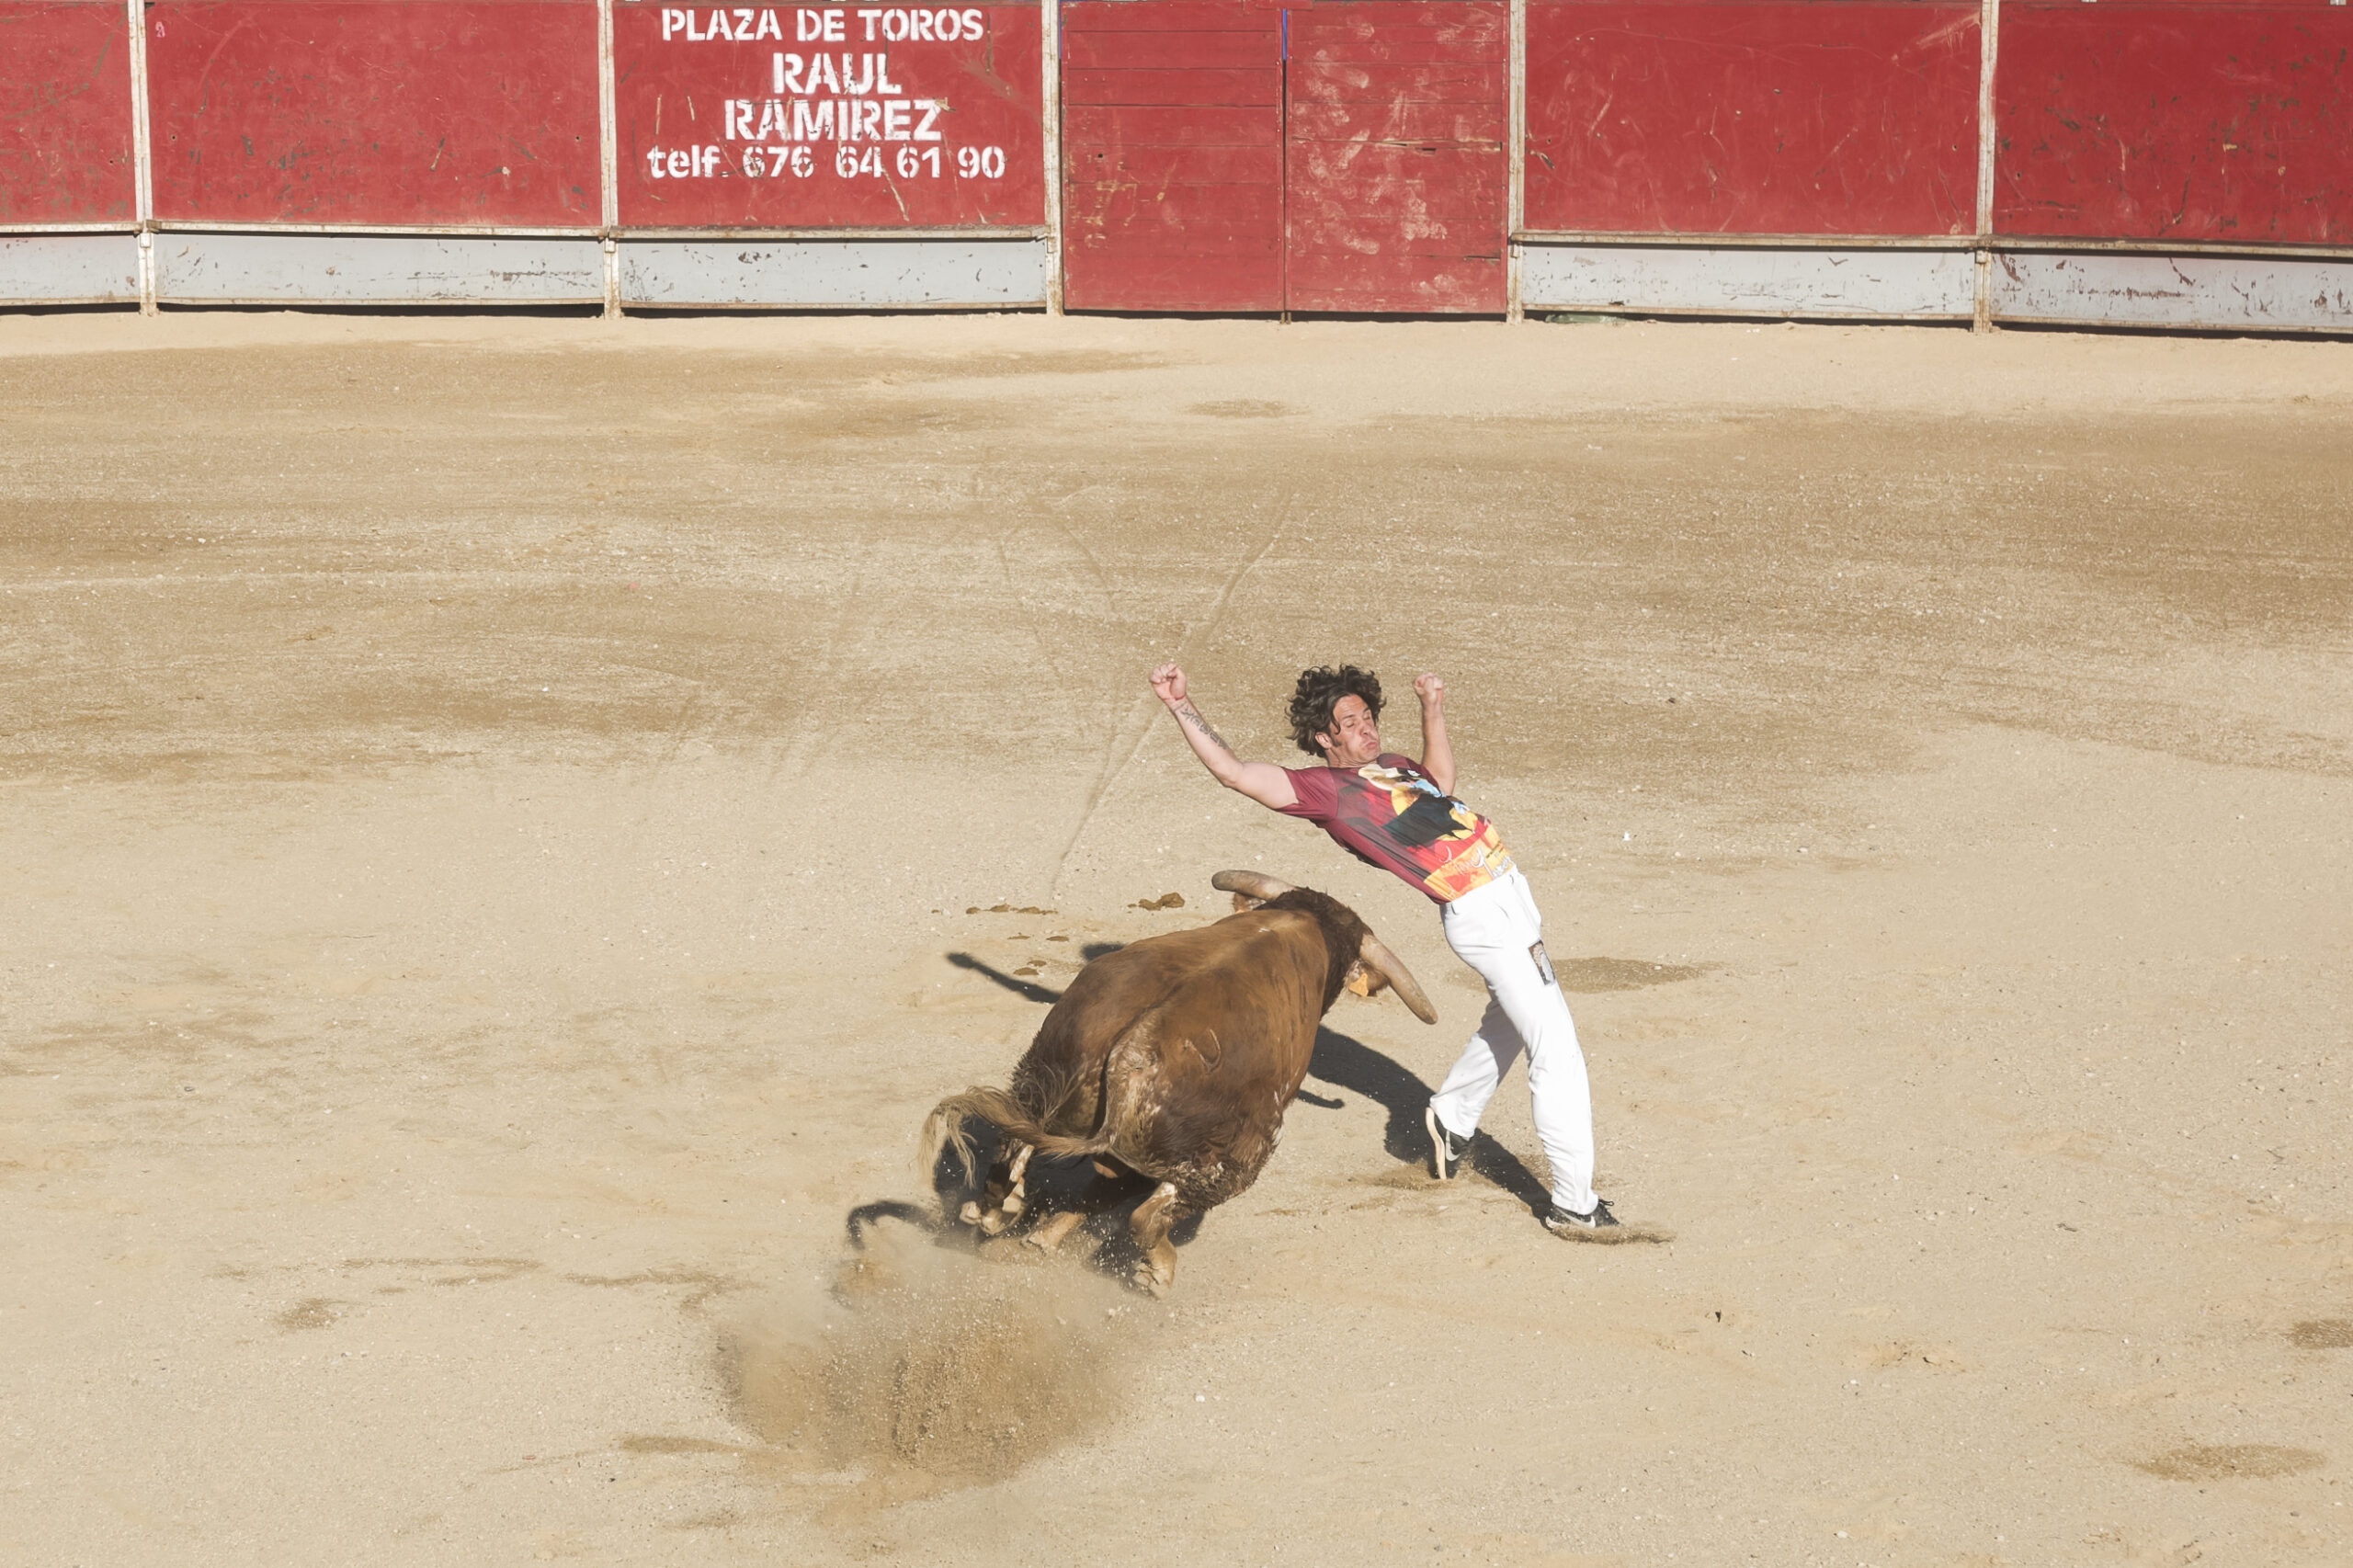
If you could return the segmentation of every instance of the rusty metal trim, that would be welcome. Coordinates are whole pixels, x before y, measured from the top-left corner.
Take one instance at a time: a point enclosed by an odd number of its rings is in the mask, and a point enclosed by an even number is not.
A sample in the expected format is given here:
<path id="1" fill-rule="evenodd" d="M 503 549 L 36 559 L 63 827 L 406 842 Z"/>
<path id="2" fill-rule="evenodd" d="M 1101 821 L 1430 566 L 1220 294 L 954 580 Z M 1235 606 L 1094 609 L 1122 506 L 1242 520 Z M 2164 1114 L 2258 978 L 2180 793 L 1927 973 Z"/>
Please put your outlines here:
<path id="1" fill-rule="evenodd" d="M 1995 331 L 1993 254 L 1986 243 L 1992 234 L 1998 142 L 1995 122 L 1995 74 L 1998 61 L 1999 0 L 1981 0 L 1981 63 L 1978 98 L 1979 144 L 1974 228 L 1981 243 L 1976 251 L 1972 330 L 1981 334 Z"/>
<path id="2" fill-rule="evenodd" d="M 1797 321 L 1838 325 L 1892 324 L 1955 326 L 1967 324 L 1968 316 L 1944 312 L 1896 312 L 1844 314 L 1828 312 L 1745 311 L 1731 307 L 1561 305 L 1532 307 L 1531 314 L 1540 318 L 1558 314 L 1730 321 Z"/>
<path id="3" fill-rule="evenodd" d="M 1063 314 L 1063 177 L 1061 80 L 1062 62 L 1060 11 L 1062 0 L 1039 0 L 1041 9 L 1041 138 L 1044 170 L 1044 233 L 1048 252 L 1045 311 L 1049 316 Z"/>
<path id="4" fill-rule="evenodd" d="M 1507 159 L 1506 235 L 1517 236 L 1524 230 L 1527 142 L 1527 0 L 1510 0 L 1508 14 L 1507 69 L 1507 133 L 1511 141 Z M 1523 248 L 1517 238 L 1508 238 L 1506 248 L 1506 322 L 1524 320 L 1521 282 Z"/>
<path id="5" fill-rule="evenodd" d="M 2004 235 L 1903 236 L 1824 234 L 1771 234 L 1607 233 L 1520 230 L 1509 237 L 1518 244 L 1657 247 L 1789 249 L 1893 249 L 1949 251 L 1989 250 L 1995 253 L 2090 254 L 2115 252 L 2164 255 L 2325 259 L 2353 259 L 2353 246 L 2324 246 L 2147 239 L 2108 240 Z"/>
<path id="6" fill-rule="evenodd" d="M 2125 239 L 2110 240 L 1995 235 L 1986 243 L 1989 249 L 2005 254 L 2084 254 L 2127 253 L 2163 256 L 2200 256 L 2290 259 L 2353 259 L 2353 246 L 2321 246 L 2254 243 L 2206 242 L 2157 239 Z"/>
<path id="7" fill-rule="evenodd" d="M 1035 240 L 1051 236 L 1045 225 L 1004 225 L 996 226 L 763 229 L 743 228 L 616 228 L 584 226 L 245 223 L 180 220 L 129 223 L 83 223 L 10 230 L 0 228 L 0 233 L 87 232 L 131 232 L 142 229 L 162 233 L 318 234 L 527 238 L 759 240 L 764 241 L 862 239 L 983 239 Z"/>
<path id="8" fill-rule="evenodd" d="M 282 296 L 244 297 L 211 296 L 186 298 L 165 294 L 160 302 L 179 311 L 198 311 L 217 308 L 260 308 L 284 312 L 338 311 L 351 308 L 409 311 L 458 311 L 474 312 L 493 311 L 530 312 L 554 306 L 597 305 L 602 303 L 601 292 L 548 296 L 514 301 L 491 298 L 470 298 L 455 300 L 420 300 L 411 296 L 378 298 L 307 298 L 294 301 Z"/>
<path id="9" fill-rule="evenodd" d="M 1053 238 L 1047 225 L 983 225 L 956 227 L 781 228 L 623 228 L 614 235 L 623 242 L 644 240 L 699 240 L 778 242 L 842 240 L 929 240 L 943 239 L 1029 241 Z"/>
<path id="10" fill-rule="evenodd" d="M 301 234 L 534 238 L 597 238 L 606 231 L 595 226 L 469 225 L 309 224 L 285 222 L 238 222 L 199 220 L 152 221 L 143 226 L 155 233 Z"/>
<path id="11" fill-rule="evenodd" d="M 1998 55 L 1999 0 L 1981 0 L 1981 61 L 1978 99 L 1979 135 L 1974 229 L 1981 239 L 1992 235 L 1997 149 L 1995 84 Z"/>
<path id="12" fill-rule="evenodd" d="M 598 33 L 598 64 L 597 69 L 600 189 L 600 222 L 603 230 L 602 262 L 605 315 L 617 320 L 622 313 L 617 247 L 611 236 L 619 225 L 617 98 L 616 95 L 613 0 L 597 0 Z"/>
<path id="13" fill-rule="evenodd" d="M 600 225 L 608 231 L 619 227 L 617 171 L 618 164 L 612 0 L 598 0 L 598 107 L 600 150 Z"/>
<path id="14" fill-rule="evenodd" d="M 49 224 L 0 224 L 0 238 L 25 235 L 85 233 L 136 233 L 144 226 L 137 221 L 105 222 L 101 221 Z"/>
<path id="15" fill-rule="evenodd" d="M 131 77 L 131 111 L 133 148 L 134 212 L 138 229 L 138 275 L 141 314 L 152 316 L 157 313 L 156 277 L 153 253 L 152 229 L 154 217 L 145 0 L 126 0 L 127 33 L 127 59 Z"/>
<path id="16" fill-rule="evenodd" d="M 693 301 L 652 303 L 633 300 L 628 307 L 632 314 L 687 312 L 701 313 L 705 312 L 882 316 L 949 312 L 1041 315 L 1047 312 L 1043 301 L 1011 303 L 1005 301 L 933 301 L 879 304 Z"/>
<path id="17" fill-rule="evenodd" d="M 1509 238 L 1520 244 L 1631 246 L 1678 246 L 1702 248 L 1840 249 L 1872 248 L 1927 250 L 1970 250 L 1981 243 L 1970 235 L 1895 236 L 1829 234 L 1758 234 L 1516 230 Z"/>

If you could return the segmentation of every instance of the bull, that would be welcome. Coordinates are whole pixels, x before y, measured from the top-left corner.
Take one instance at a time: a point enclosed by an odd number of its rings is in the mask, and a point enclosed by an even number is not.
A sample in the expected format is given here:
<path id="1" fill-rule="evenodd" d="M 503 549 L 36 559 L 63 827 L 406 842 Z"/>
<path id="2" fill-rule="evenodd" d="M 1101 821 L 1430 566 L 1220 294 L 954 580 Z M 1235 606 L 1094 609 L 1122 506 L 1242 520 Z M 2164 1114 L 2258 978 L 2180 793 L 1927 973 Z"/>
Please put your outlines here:
<path id="1" fill-rule="evenodd" d="M 976 1087 L 943 1099 L 926 1120 L 922 1144 L 927 1171 L 952 1149 L 970 1187 L 976 1165 L 969 1121 L 990 1123 L 1002 1134 L 983 1198 L 963 1203 L 955 1218 L 994 1236 L 1025 1211 L 1028 1165 L 1034 1157 L 1090 1159 L 1097 1176 L 1121 1181 L 1139 1176 L 1156 1184 L 1131 1217 L 1137 1284 L 1160 1296 L 1172 1285 L 1176 1256 L 1170 1230 L 1251 1187 L 1278 1146 L 1285 1113 L 1306 1073 L 1321 1018 L 1345 986 L 1369 997 L 1391 988 L 1426 1025 L 1437 1016 L 1414 977 L 1352 910 L 1327 895 L 1249 871 L 1217 873 L 1211 885 L 1234 894 L 1235 913 L 1210 926 L 1142 939 L 1088 963 L 1053 1006 L 1004 1089 Z M 1049 1217 L 1029 1239 L 1051 1251 L 1085 1217 L 1085 1205 Z"/>

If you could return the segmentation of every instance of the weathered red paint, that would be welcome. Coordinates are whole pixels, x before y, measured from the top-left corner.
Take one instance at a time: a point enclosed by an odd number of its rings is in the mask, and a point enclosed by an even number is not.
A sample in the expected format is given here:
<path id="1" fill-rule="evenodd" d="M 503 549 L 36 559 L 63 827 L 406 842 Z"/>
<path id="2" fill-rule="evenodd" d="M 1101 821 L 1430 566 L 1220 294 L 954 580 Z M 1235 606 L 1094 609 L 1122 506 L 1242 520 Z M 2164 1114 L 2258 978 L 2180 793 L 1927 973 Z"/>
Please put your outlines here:
<path id="1" fill-rule="evenodd" d="M 1066 302 L 1078 309 L 1444 312 L 1503 308 L 1506 92 L 1505 0 L 1086 0 L 1063 6 Z M 1534 232 L 1952 238 L 1974 229 L 1979 44 L 1977 0 L 1529 0 L 1525 225 Z M 146 0 L 156 216 L 187 223 L 590 227 L 600 224 L 595 0 Z M 783 6 L 691 11 L 632 0 L 616 6 L 620 205 L 631 228 L 787 228 L 1027 225 L 1044 222 L 1040 17 L 1033 0 L 973 7 Z M 2353 245 L 2353 9 L 2314 0 L 2004 0 L 1998 82 L 1995 230 L 2021 239 Z M 114 0 L 0 0 L 0 225 L 125 222 L 135 216 L 127 7 Z M 827 51 L 887 62 L 858 113 L 883 116 L 841 165 L 844 145 L 754 130 L 767 102 L 813 101 L 841 87 L 775 89 L 777 58 Z M 918 97 L 944 104 L 937 142 L 903 123 Z M 838 41 L 799 37 L 813 12 L 845 28 Z M 949 15 L 982 17 L 971 38 L 944 36 Z M 774 147 L 812 152 L 805 172 L 762 152 Z M 957 153 L 992 151 L 1001 164 L 958 168 Z"/>
<path id="2" fill-rule="evenodd" d="M 2211 4 L 2011 0 L 2003 6 L 1996 82 L 1995 232 L 2013 236 L 2347 244 L 2353 234 L 2353 10 L 2323 4 Z"/>
<path id="3" fill-rule="evenodd" d="M 1494 0 L 1360 0 L 1286 12 L 1290 31 L 1287 96 L 1288 308 L 1300 312 L 1497 313 L 1506 309 L 1508 106 L 1508 13 Z"/>
<path id="4" fill-rule="evenodd" d="M 0 5 L 0 223 L 53 224 L 79 222 L 127 222 L 136 217 L 131 81 L 126 41 L 127 8 L 118 0 L 51 0 L 48 3 Z"/>
<path id="5" fill-rule="evenodd" d="M 1280 12 L 1234 0 L 1135 0 L 1066 6 L 1063 12 L 1064 303 L 1076 310 L 1275 312 L 1282 308 L 1282 75 Z"/>
<path id="6" fill-rule="evenodd" d="M 1529 230 L 1626 233 L 1949 236 L 1974 232 L 1978 150 L 1979 6 L 1928 0 L 1533 0 L 1528 14 L 1528 105 L 1524 222 Z"/>
<path id="7" fill-rule="evenodd" d="M 643 5 L 615 7 L 620 218 L 627 227 L 947 227 L 1041 224 L 1045 215 L 1041 19 L 1036 4 L 904 7 L 774 6 L 723 10 Z M 844 140 L 833 117 L 856 102 L 855 134 Z M 926 37 L 904 36 L 919 14 Z M 828 112 L 823 135 L 815 130 L 821 107 Z M 746 17 L 752 37 L 734 38 Z"/>
<path id="8" fill-rule="evenodd" d="M 1141 0 L 1064 8 L 1065 302 L 1072 309 L 1496 313 L 1506 307 L 1507 13 L 1495 0 L 1377 0 L 1291 9 L 1239 0 Z"/>
<path id="9" fill-rule="evenodd" d="M 155 213 L 161 220 L 349 224 L 595 226 L 600 220 L 596 9 L 589 0 L 154 0 L 146 8 Z"/>

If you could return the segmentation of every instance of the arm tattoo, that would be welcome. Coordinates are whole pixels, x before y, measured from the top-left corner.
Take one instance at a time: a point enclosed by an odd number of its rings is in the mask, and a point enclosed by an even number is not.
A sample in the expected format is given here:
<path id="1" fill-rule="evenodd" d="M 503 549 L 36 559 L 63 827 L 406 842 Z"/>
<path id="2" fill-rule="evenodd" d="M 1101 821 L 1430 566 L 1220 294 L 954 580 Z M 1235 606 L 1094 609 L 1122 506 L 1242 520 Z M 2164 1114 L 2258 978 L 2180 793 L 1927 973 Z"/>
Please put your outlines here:
<path id="1" fill-rule="evenodd" d="M 1176 711 L 1180 721 L 1189 725 L 1216 746 L 1229 755 L 1234 755 L 1231 746 L 1188 702 Z"/>

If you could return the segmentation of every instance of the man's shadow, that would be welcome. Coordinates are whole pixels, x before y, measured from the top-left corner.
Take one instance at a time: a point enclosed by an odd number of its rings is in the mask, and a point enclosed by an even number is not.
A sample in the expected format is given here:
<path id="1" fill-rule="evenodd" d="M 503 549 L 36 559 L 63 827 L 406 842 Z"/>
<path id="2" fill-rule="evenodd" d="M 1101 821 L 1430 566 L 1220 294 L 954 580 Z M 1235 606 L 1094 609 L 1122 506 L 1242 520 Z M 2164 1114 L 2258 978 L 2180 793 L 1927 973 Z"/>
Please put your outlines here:
<path id="1" fill-rule="evenodd" d="M 1399 1163 L 1427 1168 L 1433 1153 L 1423 1115 L 1435 1090 L 1412 1071 L 1383 1053 L 1328 1027 L 1319 1028 L 1309 1067 L 1310 1076 L 1338 1088 L 1352 1090 L 1381 1106 L 1387 1114 L 1382 1141 L 1386 1152 Z M 1475 1136 L 1463 1161 L 1468 1169 L 1541 1212 L 1550 1206 L 1550 1191 L 1518 1156 L 1489 1136 Z M 1337 1108 L 1342 1102 L 1301 1091 L 1300 1100 L 1323 1108 Z"/>

